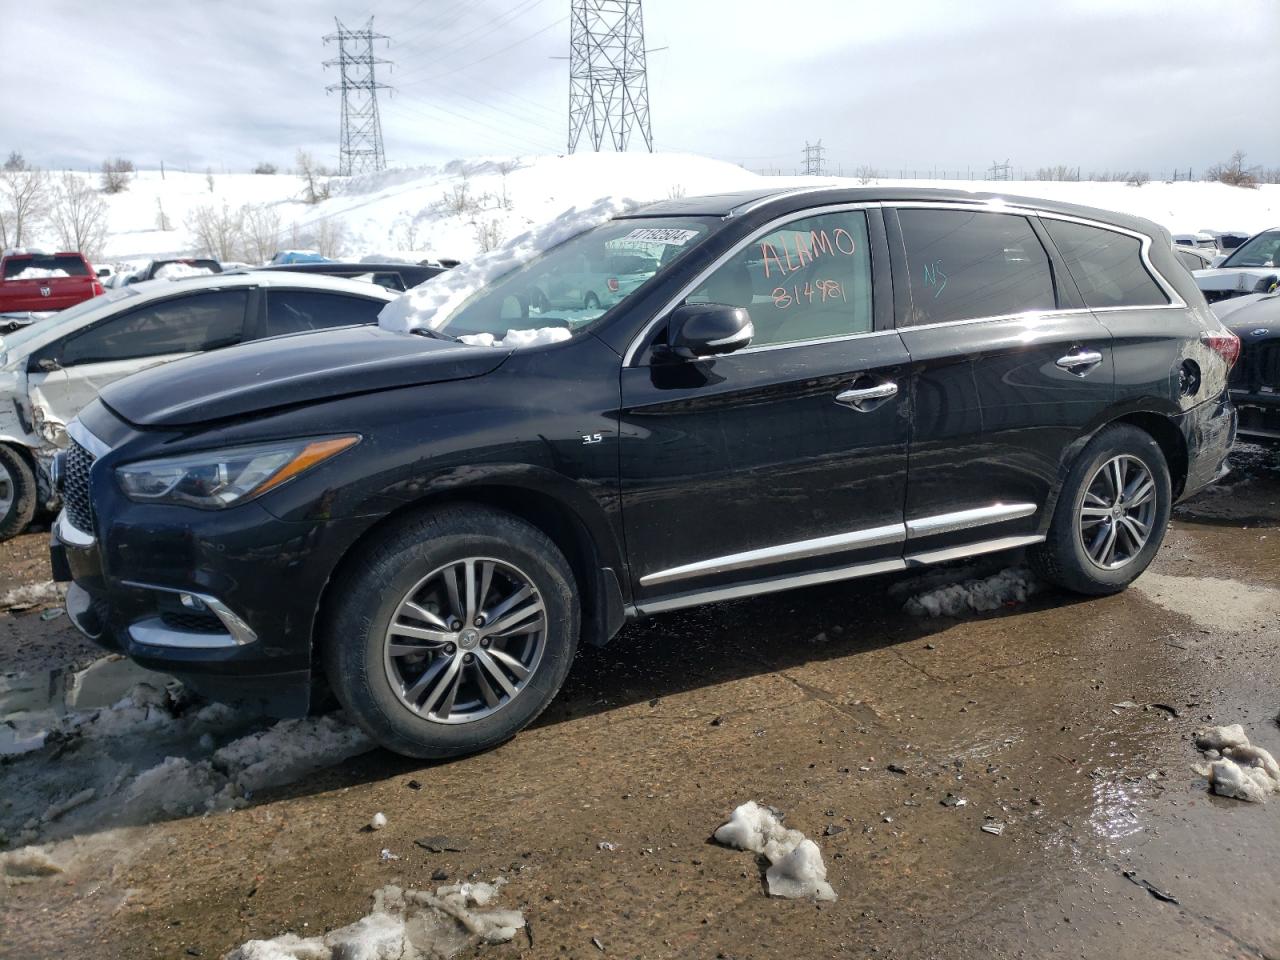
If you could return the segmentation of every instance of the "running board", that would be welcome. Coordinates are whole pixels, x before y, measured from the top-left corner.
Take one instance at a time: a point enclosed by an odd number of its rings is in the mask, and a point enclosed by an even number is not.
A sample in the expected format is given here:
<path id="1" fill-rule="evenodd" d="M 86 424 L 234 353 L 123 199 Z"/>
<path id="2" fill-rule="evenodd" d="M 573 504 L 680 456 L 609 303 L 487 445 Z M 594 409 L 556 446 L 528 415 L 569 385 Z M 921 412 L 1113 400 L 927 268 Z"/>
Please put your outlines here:
<path id="1" fill-rule="evenodd" d="M 743 583 L 634 604 L 632 608 L 636 615 L 651 615 L 714 602 L 758 596 L 803 587 L 906 570 L 953 560 L 999 552 L 1037 544 L 1046 540 L 1042 534 L 1000 538 L 959 546 L 910 554 L 905 557 L 867 562 L 826 570 Z"/>

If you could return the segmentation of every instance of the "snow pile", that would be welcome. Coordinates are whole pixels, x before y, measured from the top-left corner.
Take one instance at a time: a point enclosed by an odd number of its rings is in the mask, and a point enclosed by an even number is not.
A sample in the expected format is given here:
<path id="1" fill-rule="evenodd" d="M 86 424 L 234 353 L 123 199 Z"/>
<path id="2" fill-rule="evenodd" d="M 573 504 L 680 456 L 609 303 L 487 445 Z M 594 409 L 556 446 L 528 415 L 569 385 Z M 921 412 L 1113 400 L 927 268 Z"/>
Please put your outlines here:
<path id="1" fill-rule="evenodd" d="M 0 877 L 7 884 L 51 876 L 63 872 L 63 867 L 54 861 L 46 849 L 35 847 L 29 847 L 14 851 L 0 854 Z"/>
<path id="2" fill-rule="evenodd" d="M 909 598 L 903 607 L 908 614 L 921 617 L 959 616 L 968 612 L 987 612 L 999 609 L 1007 604 L 1024 602 L 1040 590 L 1040 584 L 1026 567 L 1004 569 L 990 576 L 948 584 L 924 591 Z"/>
<path id="3" fill-rule="evenodd" d="M 183 263 L 169 263 L 157 268 L 153 279 L 162 280 L 174 280 L 192 277 L 212 275 L 214 271 L 207 267 L 199 267 Z"/>
<path id="4" fill-rule="evenodd" d="M 501 340 L 488 333 L 459 336 L 462 342 L 473 345 L 512 349 L 559 342 L 570 339 L 572 335 L 568 328 L 560 327 L 547 327 L 528 330 L 509 330 Z"/>
<path id="5" fill-rule="evenodd" d="M 522 912 L 509 910 L 480 910 L 495 899 L 504 880 L 500 877 L 494 884 L 470 883 L 438 887 L 434 894 L 388 885 L 374 892 L 372 912 L 356 922 L 321 936 L 302 938 L 290 933 L 268 940 L 250 940 L 225 956 L 224 960 L 433 960 L 452 957 L 470 946 L 510 942 L 525 924 Z"/>
<path id="6" fill-rule="evenodd" d="M 10 281 L 55 278 L 66 278 L 70 276 L 66 271 L 59 268 L 49 268 L 29 267 L 14 275 L 6 276 L 3 280 Z"/>
<path id="7" fill-rule="evenodd" d="M 1280 766 L 1269 751 L 1251 744 L 1241 724 L 1203 729 L 1195 733 L 1195 744 L 1211 762 L 1206 766 L 1198 767 L 1197 771 L 1208 779 L 1213 793 L 1251 802 L 1265 802 L 1269 795 L 1280 792 Z"/>
<path id="8" fill-rule="evenodd" d="M 439 329 L 462 304 L 489 284 L 561 243 L 635 209 L 640 205 L 638 201 L 605 196 L 584 207 L 572 207 L 550 221 L 525 232 L 495 249 L 417 286 L 383 308 L 379 316 L 379 325 L 393 331 L 404 332 L 420 329 Z"/>
<path id="9" fill-rule="evenodd" d="M 63 588 L 51 580 L 33 584 L 25 584 L 11 589 L 0 595 L 0 611 L 7 610 L 18 612 L 49 604 L 60 604 L 63 599 Z"/>
<path id="10" fill-rule="evenodd" d="M 765 874 L 769 895 L 792 899 L 807 898 L 833 902 L 838 897 L 826 880 L 826 869 L 818 846 L 800 831 L 784 827 L 781 814 L 773 808 L 749 801 L 734 810 L 729 821 L 715 831 L 714 839 L 723 845 L 764 856 L 771 863 Z"/>

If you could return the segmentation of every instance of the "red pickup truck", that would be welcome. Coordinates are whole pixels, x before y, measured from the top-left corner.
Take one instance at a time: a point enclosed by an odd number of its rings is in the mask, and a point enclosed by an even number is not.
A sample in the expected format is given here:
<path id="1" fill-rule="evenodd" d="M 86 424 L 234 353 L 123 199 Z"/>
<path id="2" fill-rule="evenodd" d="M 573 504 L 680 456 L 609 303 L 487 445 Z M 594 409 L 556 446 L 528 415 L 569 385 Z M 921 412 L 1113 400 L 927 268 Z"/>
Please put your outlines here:
<path id="1" fill-rule="evenodd" d="M 61 310 L 103 293 L 103 287 L 91 266 L 80 253 L 12 253 L 0 259 L 0 313 Z"/>

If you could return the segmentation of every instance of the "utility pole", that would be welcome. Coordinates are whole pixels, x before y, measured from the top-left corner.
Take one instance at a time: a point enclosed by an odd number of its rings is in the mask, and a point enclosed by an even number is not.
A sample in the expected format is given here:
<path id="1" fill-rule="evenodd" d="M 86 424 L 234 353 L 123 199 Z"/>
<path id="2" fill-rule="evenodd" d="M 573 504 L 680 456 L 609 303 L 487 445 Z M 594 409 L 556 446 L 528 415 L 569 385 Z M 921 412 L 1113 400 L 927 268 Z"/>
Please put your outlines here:
<path id="1" fill-rule="evenodd" d="M 388 85 L 377 81 L 374 67 L 391 61 L 374 57 L 373 46 L 375 40 L 390 40 L 387 36 L 372 32 L 372 15 L 360 30 L 349 30 L 336 18 L 337 31 L 324 37 L 324 44 L 337 41 L 339 57 L 324 62 L 324 67 L 339 66 L 340 82 L 326 87 L 327 92 L 342 91 L 341 114 L 340 174 L 347 176 L 385 170 L 385 160 L 377 97 L 378 89 L 391 89 Z"/>
<path id="2" fill-rule="evenodd" d="M 575 153 L 584 135 L 597 153 L 607 139 L 618 153 L 628 150 L 632 132 L 638 132 L 649 152 L 654 148 L 650 120 L 647 63 L 641 0 L 571 0 L 570 87 L 568 153 Z"/>
<path id="3" fill-rule="evenodd" d="M 806 141 L 804 152 L 804 176 L 826 176 L 823 160 L 824 148 L 820 138 L 816 144 L 810 144 Z"/>

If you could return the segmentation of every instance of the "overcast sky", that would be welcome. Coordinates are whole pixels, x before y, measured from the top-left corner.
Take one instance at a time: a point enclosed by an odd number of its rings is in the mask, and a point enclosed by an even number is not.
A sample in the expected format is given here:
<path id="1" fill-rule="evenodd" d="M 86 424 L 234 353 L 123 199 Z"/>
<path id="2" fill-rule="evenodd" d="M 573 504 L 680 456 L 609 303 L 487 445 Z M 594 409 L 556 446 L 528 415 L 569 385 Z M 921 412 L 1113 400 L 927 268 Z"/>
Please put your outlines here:
<path id="1" fill-rule="evenodd" d="M 649 56 L 653 130 L 658 149 L 692 151 L 790 173 L 800 164 L 804 141 L 823 139 L 831 169 L 873 165 L 882 171 L 981 168 L 1008 157 L 1016 169 L 1063 163 L 1092 170 L 1203 168 L 1240 148 L 1255 162 L 1280 167 L 1280 0 L 963 0 L 644 0 L 646 28 Z M 380 77 L 397 88 L 380 99 L 387 160 L 392 166 L 432 163 L 463 156 L 563 152 L 567 134 L 568 62 L 570 0 L 294 0 L 131 0 L 126 4 L 64 0 L 0 0 L 0 76 L 4 89 L 0 150 L 18 149 L 41 166 L 97 166 L 106 155 L 127 155 L 138 165 L 246 170 L 261 159 L 289 167 L 300 146 L 330 164 L 337 160 L 340 97 L 324 92 L 338 72 L 321 64 L 337 52 L 321 43 L 337 15 L 351 28 L 373 15 L 375 28 L 392 39 L 377 51 L 395 64 Z"/>

